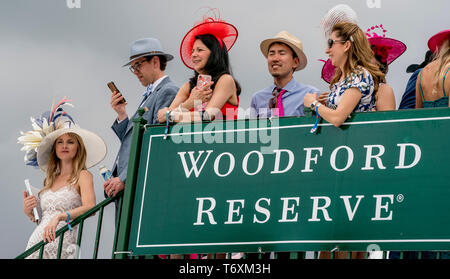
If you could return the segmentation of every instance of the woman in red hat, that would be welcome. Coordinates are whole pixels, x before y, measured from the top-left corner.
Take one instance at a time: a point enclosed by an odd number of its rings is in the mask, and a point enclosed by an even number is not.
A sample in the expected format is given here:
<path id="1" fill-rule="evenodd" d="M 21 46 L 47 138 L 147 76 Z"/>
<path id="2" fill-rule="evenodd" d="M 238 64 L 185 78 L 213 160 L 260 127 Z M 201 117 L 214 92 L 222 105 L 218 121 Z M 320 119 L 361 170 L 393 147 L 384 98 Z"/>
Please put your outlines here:
<path id="1" fill-rule="evenodd" d="M 427 65 L 419 74 L 416 84 L 416 108 L 423 108 L 446 107 L 450 106 L 449 96 L 450 90 L 450 78 L 447 77 L 450 69 L 450 29 L 448 29 L 438 33 L 429 39 L 428 44 L 430 50 L 435 53 L 436 57 L 433 62 Z"/>
<path id="2" fill-rule="evenodd" d="M 181 59 L 186 66 L 194 70 L 194 74 L 192 78 L 181 87 L 174 100 L 169 108 L 164 108 L 158 111 L 158 120 L 162 123 L 167 121 L 172 122 L 187 122 L 220 119 L 237 119 L 237 115 L 239 102 L 239 96 L 241 89 L 238 83 L 232 76 L 229 63 L 228 52 L 234 44 L 238 35 L 237 29 L 232 25 L 222 20 L 217 20 L 209 17 L 193 27 L 185 36 L 182 41 L 180 49 Z"/>

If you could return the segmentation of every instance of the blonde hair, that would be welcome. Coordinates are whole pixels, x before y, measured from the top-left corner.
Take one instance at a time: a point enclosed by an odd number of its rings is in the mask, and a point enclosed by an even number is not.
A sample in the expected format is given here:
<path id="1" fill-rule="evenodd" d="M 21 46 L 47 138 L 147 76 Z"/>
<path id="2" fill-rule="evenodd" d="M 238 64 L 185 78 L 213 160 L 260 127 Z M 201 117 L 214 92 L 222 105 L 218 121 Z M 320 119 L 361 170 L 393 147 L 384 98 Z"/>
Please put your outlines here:
<path id="1" fill-rule="evenodd" d="M 86 160 L 87 154 L 85 146 L 82 139 L 78 134 L 70 132 L 66 134 L 76 141 L 77 145 L 77 152 L 75 156 L 72 161 L 72 170 L 71 175 L 68 180 L 71 186 L 77 183 L 82 170 L 86 170 Z M 46 173 L 46 177 L 44 181 L 44 185 L 43 189 L 39 193 L 39 195 L 45 191 L 50 189 L 56 179 L 60 174 L 61 171 L 60 166 L 60 159 L 56 155 L 56 139 L 51 150 L 48 164 Z"/>
<path id="2" fill-rule="evenodd" d="M 444 77 L 444 75 L 450 63 L 450 40 L 446 40 L 442 45 L 440 48 L 435 60 L 437 60 L 439 64 L 438 63 L 438 68 L 435 74 L 434 80 L 433 84 L 435 89 L 439 88 L 439 86 Z"/>
<path id="3" fill-rule="evenodd" d="M 351 45 L 348 51 L 348 56 L 344 66 L 344 73 L 342 73 L 341 69 L 337 66 L 335 74 L 330 84 L 330 88 L 331 90 L 334 83 L 338 82 L 343 74 L 348 75 L 353 72 L 357 72 L 357 67 L 363 67 L 372 75 L 375 85 L 374 92 L 377 92 L 379 83 L 385 80 L 385 75 L 380 70 L 379 66 L 373 63 L 374 59 L 374 54 L 365 34 L 356 24 L 348 22 L 340 22 L 332 27 L 332 32 L 337 32 L 337 37 L 344 41 L 350 41 Z"/>

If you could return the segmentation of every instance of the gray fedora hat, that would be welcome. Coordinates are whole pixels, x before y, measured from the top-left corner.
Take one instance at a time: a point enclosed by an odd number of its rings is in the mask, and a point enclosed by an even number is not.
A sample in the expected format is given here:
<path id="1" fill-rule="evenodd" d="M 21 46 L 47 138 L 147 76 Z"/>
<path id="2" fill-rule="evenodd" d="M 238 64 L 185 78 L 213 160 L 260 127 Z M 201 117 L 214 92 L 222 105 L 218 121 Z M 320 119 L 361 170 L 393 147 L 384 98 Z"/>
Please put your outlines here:
<path id="1" fill-rule="evenodd" d="M 175 57 L 171 55 L 164 52 L 162 48 L 161 44 L 159 40 L 154 38 L 144 38 L 135 41 L 131 44 L 130 49 L 130 59 L 123 67 L 130 65 L 132 61 L 141 57 L 150 56 L 165 56 L 169 62 L 171 60 Z"/>

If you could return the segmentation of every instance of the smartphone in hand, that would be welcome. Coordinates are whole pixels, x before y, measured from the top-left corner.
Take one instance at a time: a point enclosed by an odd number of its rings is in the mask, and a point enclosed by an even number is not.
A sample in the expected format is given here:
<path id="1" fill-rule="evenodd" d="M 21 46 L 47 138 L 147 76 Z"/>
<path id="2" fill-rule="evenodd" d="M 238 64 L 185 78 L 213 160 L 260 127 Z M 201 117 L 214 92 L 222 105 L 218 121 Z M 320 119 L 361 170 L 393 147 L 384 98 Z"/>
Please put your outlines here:
<path id="1" fill-rule="evenodd" d="M 116 87 L 113 81 L 112 81 L 108 83 L 107 84 L 108 88 L 110 89 L 113 94 L 115 90 L 116 91 L 119 93 L 120 93 L 119 89 Z M 125 103 L 125 98 L 122 98 L 124 99 L 119 102 L 120 103 Z"/>
<path id="2" fill-rule="evenodd" d="M 206 86 L 207 84 L 211 82 L 212 78 L 210 75 L 205 75 L 201 74 L 198 76 L 197 83 L 197 88 L 201 89 L 202 88 Z"/>

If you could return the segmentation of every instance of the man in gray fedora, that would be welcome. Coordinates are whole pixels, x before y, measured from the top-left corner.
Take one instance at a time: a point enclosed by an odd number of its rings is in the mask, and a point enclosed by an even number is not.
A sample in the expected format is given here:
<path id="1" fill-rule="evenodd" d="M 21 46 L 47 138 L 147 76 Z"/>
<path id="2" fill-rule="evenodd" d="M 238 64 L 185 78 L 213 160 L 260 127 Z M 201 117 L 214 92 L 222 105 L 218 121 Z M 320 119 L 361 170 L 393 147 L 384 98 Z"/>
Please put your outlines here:
<path id="1" fill-rule="evenodd" d="M 123 67 L 129 66 L 130 71 L 137 77 L 140 82 L 146 89 L 139 107 L 145 108 L 146 111 L 143 116 L 148 124 L 157 124 L 157 113 L 159 109 L 170 106 L 179 89 L 164 72 L 168 61 L 172 60 L 173 56 L 164 52 L 158 39 L 152 38 L 145 38 L 134 41 L 131 45 L 130 50 L 130 59 Z M 132 119 L 137 117 L 137 110 L 130 119 L 127 113 L 126 108 L 127 103 L 119 92 L 113 92 L 110 103 L 113 110 L 117 113 L 117 117 L 111 128 L 115 132 L 121 143 L 119 151 L 112 170 L 113 177 L 104 183 L 104 189 L 107 196 L 115 195 L 124 189 L 126 180 L 133 124 Z"/>

